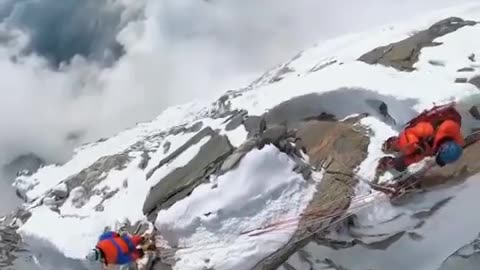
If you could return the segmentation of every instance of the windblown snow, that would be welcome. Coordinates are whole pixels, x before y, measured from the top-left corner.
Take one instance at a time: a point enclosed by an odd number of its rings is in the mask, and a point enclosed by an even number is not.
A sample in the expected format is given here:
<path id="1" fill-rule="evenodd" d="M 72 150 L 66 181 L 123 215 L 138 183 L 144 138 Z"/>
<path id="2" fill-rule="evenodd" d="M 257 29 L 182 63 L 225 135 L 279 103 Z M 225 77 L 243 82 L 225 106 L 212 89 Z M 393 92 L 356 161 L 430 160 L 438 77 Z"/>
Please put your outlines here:
<path id="1" fill-rule="evenodd" d="M 45 166 L 32 176 L 20 176 L 14 185 L 24 193 L 33 215 L 18 231 L 23 234 L 48 240 L 68 257 L 81 259 L 94 245 L 98 236 L 106 226 L 113 226 L 128 219 L 132 222 L 146 220 L 141 207 L 151 187 L 173 170 L 185 166 L 211 137 L 205 137 L 182 154 L 156 171 L 151 181 L 147 181 L 146 174 L 163 159 L 191 138 L 195 133 L 169 134 L 168 130 L 179 125 L 191 125 L 199 121 L 226 136 L 234 147 L 241 145 L 248 135 L 242 125 L 228 132 L 225 128 L 225 118 L 213 119 L 207 116 L 213 105 L 200 103 L 191 103 L 167 109 L 151 123 L 142 123 L 107 140 L 85 145 L 77 150 L 74 157 L 66 164 Z M 451 16 L 460 16 L 464 19 L 480 20 L 480 3 L 446 10 L 402 24 L 387 26 L 364 33 L 354 34 L 319 44 L 266 74 L 263 78 L 242 91 L 240 95 L 230 99 L 231 109 L 246 110 L 251 115 L 261 115 L 282 102 L 309 93 L 327 93 L 343 88 L 362 89 L 391 98 L 390 113 L 401 125 L 410 119 L 414 113 L 428 108 L 435 102 L 463 99 L 477 93 L 478 89 L 474 85 L 454 83 L 458 69 L 470 64 L 468 58 L 472 53 L 480 56 L 480 38 L 480 25 L 465 27 L 436 40 L 443 45 L 423 49 L 413 72 L 401 72 L 379 65 L 369 65 L 355 60 L 362 54 L 376 47 L 406 38 L 414 31 L 425 28 L 439 20 Z M 266 225 L 277 220 L 299 215 L 308 204 L 316 189 L 293 170 L 293 163 L 288 156 L 269 144 L 261 150 L 254 150 L 246 155 L 236 168 L 195 188 L 189 196 L 165 210 L 160 211 L 155 225 L 167 240 L 175 240 L 181 249 L 174 255 L 181 259 L 174 269 L 202 269 L 205 259 L 213 269 L 248 269 L 287 243 L 295 231 L 295 227 L 251 238 L 239 234 L 244 231 Z M 80 207 L 75 207 L 74 196 L 68 199 L 56 212 L 40 203 L 51 189 L 61 188 L 64 181 L 93 164 L 99 158 L 120 153 L 128 154 L 129 160 L 124 167 L 105 172 L 104 180 L 93 188 L 92 196 Z M 376 118 L 368 117 L 361 123 L 373 130 L 368 156 L 357 170 L 363 179 L 371 179 L 381 153 L 380 147 L 384 140 L 399 131 Z M 327 107 L 334 113 L 351 114 L 345 108 L 352 106 L 362 111 L 362 100 L 347 98 Z M 146 169 L 138 168 L 144 151 L 149 152 L 151 159 Z M 283 68 L 290 70 L 282 75 L 282 80 L 271 83 L 271 79 Z M 111 197 L 106 199 L 100 195 L 102 191 L 118 191 Z M 365 186 L 358 189 L 359 197 L 369 191 Z M 431 60 L 442 62 L 444 66 L 430 65 Z M 98 204 L 103 204 L 103 211 L 94 211 Z M 171 144 L 166 152 L 163 147 L 167 141 Z M 383 218 L 392 215 L 379 211 Z M 474 74 L 466 73 L 462 75 L 471 78 Z M 141 147 L 133 147 L 140 142 Z"/>

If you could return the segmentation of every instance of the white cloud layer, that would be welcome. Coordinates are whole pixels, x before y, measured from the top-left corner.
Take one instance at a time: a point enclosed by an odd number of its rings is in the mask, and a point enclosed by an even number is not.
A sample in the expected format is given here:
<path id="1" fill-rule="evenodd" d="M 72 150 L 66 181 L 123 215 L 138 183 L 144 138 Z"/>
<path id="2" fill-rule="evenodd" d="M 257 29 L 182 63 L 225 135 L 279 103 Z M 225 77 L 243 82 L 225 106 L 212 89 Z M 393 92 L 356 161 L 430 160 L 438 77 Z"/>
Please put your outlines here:
<path id="1" fill-rule="evenodd" d="M 238 87 L 266 69 L 287 59 L 298 51 L 324 39 L 348 32 L 353 32 L 394 20 L 403 20 L 431 9 L 459 4 L 460 0 L 406 0 L 402 1 L 384 0 L 241 0 L 64 0 L 61 5 L 57 0 L 5 0 L 0 5 L 0 72 L 2 80 L 0 94 L 0 165 L 24 153 L 33 152 L 51 162 L 61 162 L 69 157 L 75 144 L 109 135 L 136 123 L 151 119 L 167 106 L 216 95 L 230 87 Z"/>

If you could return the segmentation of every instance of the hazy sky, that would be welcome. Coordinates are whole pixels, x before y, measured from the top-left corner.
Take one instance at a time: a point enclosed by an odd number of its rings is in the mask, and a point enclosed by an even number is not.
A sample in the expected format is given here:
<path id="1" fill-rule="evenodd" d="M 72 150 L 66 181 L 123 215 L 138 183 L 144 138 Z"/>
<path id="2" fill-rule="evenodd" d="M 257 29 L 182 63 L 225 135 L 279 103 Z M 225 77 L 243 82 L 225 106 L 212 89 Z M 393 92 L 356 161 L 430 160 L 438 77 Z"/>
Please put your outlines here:
<path id="1" fill-rule="evenodd" d="M 454 0 L 259 0 L 72 0 L 5 0 L 0 3 L 0 72 L 2 79 L 0 90 L 0 164 L 21 154 L 32 151 L 51 161 L 62 161 L 68 158 L 76 141 L 67 141 L 67 137 L 87 140 L 109 135 L 139 121 L 146 121 L 157 115 L 167 106 L 217 94 L 229 87 L 240 86 L 266 69 L 286 60 L 299 51 L 323 39 L 397 20 L 406 20 L 416 14 L 468 1 Z"/>

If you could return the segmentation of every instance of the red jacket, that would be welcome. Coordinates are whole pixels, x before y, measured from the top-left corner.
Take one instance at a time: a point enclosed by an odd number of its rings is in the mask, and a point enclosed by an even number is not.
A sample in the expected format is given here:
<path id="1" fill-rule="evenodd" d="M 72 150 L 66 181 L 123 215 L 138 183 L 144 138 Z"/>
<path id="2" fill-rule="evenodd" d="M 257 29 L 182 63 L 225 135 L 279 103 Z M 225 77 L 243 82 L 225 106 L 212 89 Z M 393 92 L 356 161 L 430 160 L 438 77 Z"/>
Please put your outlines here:
<path id="1" fill-rule="evenodd" d="M 143 256 L 142 250 L 135 248 L 143 241 L 143 237 L 137 235 L 131 236 L 126 235 L 122 236 L 114 232 L 109 231 L 102 234 L 96 246 L 100 251 L 105 264 L 108 265 L 112 264 L 115 265 L 121 265 L 130 263 L 135 261 Z"/>
<path id="2" fill-rule="evenodd" d="M 403 131 L 398 138 L 396 146 L 404 156 L 405 165 L 409 165 L 420 161 L 427 156 L 432 156 L 436 154 L 440 146 L 445 140 L 450 139 L 462 146 L 465 144 L 460 125 L 459 123 L 453 120 L 445 120 L 436 128 L 429 122 L 425 121 L 419 122 Z"/>

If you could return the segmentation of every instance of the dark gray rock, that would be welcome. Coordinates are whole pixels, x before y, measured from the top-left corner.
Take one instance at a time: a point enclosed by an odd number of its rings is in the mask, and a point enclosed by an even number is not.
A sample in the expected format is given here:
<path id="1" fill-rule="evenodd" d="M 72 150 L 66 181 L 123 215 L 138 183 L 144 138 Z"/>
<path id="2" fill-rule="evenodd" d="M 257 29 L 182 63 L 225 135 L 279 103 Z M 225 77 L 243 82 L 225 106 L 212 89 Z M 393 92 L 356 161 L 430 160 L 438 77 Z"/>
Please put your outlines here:
<path id="1" fill-rule="evenodd" d="M 259 134 L 264 131 L 265 124 L 264 119 L 263 121 L 262 117 L 256 116 L 247 116 L 245 120 L 244 118 L 243 124 L 248 133 L 248 138 Z"/>
<path id="2" fill-rule="evenodd" d="M 177 135 L 181 133 L 191 133 L 198 132 L 203 126 L 203 122 L 199 121 L 200 122 L 197 122 L 188 127 L 185 126 L 187 125 L 182 125 L 171 128 L 168 134 L 173 135 Z"/>
<path id="3" fill-rule="evenodd" d="M 22 251 L 21 242 L 22 244 L 21 238 L 15 231 L 15 229 L 10 227 L 4 226 L 0 226 L 0 269 L 5 269 L 13 266 L 15 261 L 18 257 L 17 253 Z M 14 268 L 9 268 L 12 269 Z"/>
<path id="4" fill-rule="evenodd" d="M 163 262 L 162 261 L 161 259 L 157 258 L 155 259 L 150 260 L 148 264 L 147 265 L 146 269 L 151 270 L 172 270 L 172 266 Z"/>
<path id="5" fill-rule="evenodd" d="M 335 115 L 326 112 L 322 112 L 318 115 L 310 116 L 304 118 L 303 120 L 306 121 L 316 120 L 317 121 L 335 121 L 337 120 Z"/>
<path id="6" fill-rule="evenodd" d="M 112 169 L 120 170 L 124 169 L 131 158 L 126 153 L 122 153 L 113 155 L 101 157 L 89 167 L 70 177 L 62 182 L 66 185 L 71 197 L 74 196 L 74 204 L 77 208 L 83 206 L 90 198 L 93 194 L 93 188 L 98 184 L 105 179 L 108 174 Z M 53 191 L 50 191 L 47 195 L 47 197 L 53 195 Z"/>
<path id="7" fill-rule="evenodd" d="M 331 60 L 329 61 L 315 65 L 311 70 L 308 71 L 310 72 L 316 72 L 323 69 L 336 63 L 337 63 L 337 60 Z"/>
<path id="8" fill-rule="evenodd" d="M 219 173 L 222 174 L 234 168 L 246 154 L 256 147 L 258 143 L 257 139 L 253 138 L 246 140 L 242 145 L 241 145 L 230 155 L 224 160 L 220 169 Z"/>
<path id="9" fill-rule="evenodd" d="M 314 237 L 312 240 L 317 244 L 321 246 L 325 246 L 335 250 L 347 249 L 356 246 L 357 244 L 356 240 L 354 239 L 350 241 L 345 241 L 330 239 L 328 239 L 324 237 Z"/>
<path id="10" fill-rule="evenodd" d="M 25 224 L 32 215 L 31 212 L 28 211 L 23 209 L 18 209 L 15 215 L 17 220 L 21 222 L 23 224 Z"/>
<path id="11" fill-rule="evenodd" d="M 71 201 L 73 206 L 77 208 L 80 208 L 84 206 L 88 201 L 87 191 L 84 187 L 80 186 L 73 188 L 70 193 Z"/>
<path id="12" fill-rule="evenodd" d="M 103 203 L 114 196 L 118 193 L 119 189 L 111 190 L 107 187 L 105 187 L 105 188 L 98 192 L 97 192 L 99 196 L 103 197 L 102 198 L 101 202 L 97 205 L 95 206 L 95 210 L 98 211 L 103 211 L 104 209 Z M 128 185 L 128 181 L 124 180 L 123 185 Z"/>
<path id="13" fill-rule="evenodd" d="M 468 79 L 468 83 L 472 84 L 478 88 L 479 90 L 480 88 L 480 76 L 476 76 L 474 77 L 469 80 Z"/>
<path id="14" fill-rule="evenodd" d="M 243 110 L 233 116 L 229 121 L 227 125 L 225 126 L 225 130 L 228 131 L 234 130 L 242 124 L 247 113 L 247 112 Z"/>
<path id="15" fill-rule="evenodd" d="M 118 231 L 122 232 L 126 232 L 132 235 L 135 234 L 139 235 L 143 235 L 149 230 L 150 224 L 150 223 L 144 221 L 140 221 L 136 222 L 133 224 L 128 220 L 126 220 L 118 230 Z M 107 227 L 105 230 L 110 230 L 112 229 Z"/>
<path id="16" fill-rule="evenodd" d="M 411 107 L 418 101 L 412 100 L 408 100 L 401 101 L 391 96 L 385 96 L 366 89 L 356 88 L 341 88 L 321 94 L 313 93 L 295 97 L 276 106 L 259 118 L 265 120 L 266 126 L 277 125 L 283 125 L 290 129 L 296 129 L 300 126 L 302 122 L 311 121 L 328 121 L 333 122 L 350 117 L 355 114 L 365 115 L 365 114 L 382 119 L 394 128 L 397 121 L 393 117 L 399 118 L 398 120 L 408 119 L 419 114 L 411 109 L 400 115 L 391 115 L 388 108 L 393 108 L 393 112 L 399 107 Z M 252 128 L 246 127 L 249 133 L 254 133 Z M 339 107 L 338 104 L 344 104 Z M 245 122 L 251 117 L 250 115 Z"/>
<path id="17" fill-rule="evenodd" d="M 430 217 L 440 210 L 443 207 L 450 202 L 453 198 L 454 197 L 448 197 L 446 198 L 441 200 L 436 203 L 428 210 L 422 211 L 420 211 L 412 215 L 412 217 L 420 219 L 425 219 Z"/>
<path id="18" fill-rule="evenodd" d="M 183 150 L 179 153 L 172 153 L 172 157 L 166 157 L 169 159 L 173 159 L 189 147 L 197 142 L 202 138 L 209 135 L 212 136 L 209 141 L 202 146 L 196 156 L 184 167 L 178 168 L 166 176 L 156 185 L 151 189 L 144 203 L 143 212 L 148 215 L 150 220 L 154 219 L 156 215 L 155 210 L 167 208 L 179 200 L 185 197 L 196 187 L 201 184 L 205 177 L 214 171 L 220 162 L 222 162 L 228 155 L 232 153 L 233 149 L 226 136 L 221 136 L 214 132 L 208 127 L 200 132 L 184 145 L 182 146 Z M 153 175 L 154 171 L 149 173 L 149 178 Z"/>
<path id="19" fill-rule="evenodd" d="M 376 250 L 387 250 L 391 245 L 395 243 L 399 240 L 404 236 L 406 232 L 402 231 L 392 235 L 383 240 L 371 243 L 365 243 L 362 241 L 357 239 L 356 242 L 369 249 Z"/>
<path id="20" fill-rule="evenodd" d="M 473 21 L 466 21 L 457 17 L 451 17 L 436 23 L 426 30 L 420 31 L 404 40 L 376 48 L 359 57 L 358 61 L 362 61 L 368 64 L 380 64 L 386 66 L 392 67 L 398 70 L 405 71 L 410 71 L 414 70 L 413 65 L 418 61 L 418 57 L 422 48 L 426 47 L 437 46 L 441 44 L 433 41 L 437 38 L 453 32 L 465 26 L 471 26 L 477 23 Z"/>
<path id="21" fill-rule="evenodd" d="M 200 131 L 203 126 L 203 122 L 201 121 L 194 123 L 193 125 L 187 128 L 186 127 L 184 133 L 192 133 Z"/>
<path id="22" fill-rule="evenodd" d="M 307 180 L 311 178 L 312 172 L 311 168 L 308 164 L 304 164 L 300 163 L 294 168 L 294 171 L 302 175 L 305 180 Z"/>
<path id="23" fill-rule="evenodd" d="M 273 75 L 269 82 L 269 83 L 273 83 L 281 81 L 284 77 L 285 74 L 290 73 L 295 71 L 295 70 L 289 67 L 287 66 L 289 65 L 286 65 L 277 70 L 277 71 L 274 76 Z"/>
<path id="24" fill-rule="evenodd" d="M 199 141 L 205 137 L 209 136 L 213 136 L 216 134 L 210 127 L 206 127 L 195 135 L 184 144 L 177 149 L 169 155 L 160 161 L 158 165 L 153 168 L 152 170 L 147 173 L 147 180 L 151 178 L 155 171 L 167 163 L 171 162 L 172 160 L 176 158 L 191 146 L 199 142 Z"/>
<path id="25" fill-rule="evenodd" d="M 287 270 L 297 270 L 296 268 L 291 265 L 287 262 L 285 262 L 282 266 Z"/>
<path id="26" fill-rule="evenodd" d="M 310 165 L 319 170 L 321 167 L 325 169 L 325 173 L 322 179 L 317 185 L 315 193 L 309 205 L 304 211 L 308 214 L 311 211 L 320 211 L 326 215 L 343 211 L 350 205 L 350 199 L 354 194 L 353 186 L 357 183 L 352 176 L 352 171 L 363 161 L 367 154 L 369 139 L 364 135 L 356 131 L 351 127 L 354 123 L 323 121 L 308 121 L 300 124 L 296 135 L 300 140 L 307 151 Z M 289 259 L 288 258 L 310 242 L 315 240 L 318 234 L 322 234 L 325 228 L 335 220 L 332 218 L 327 218 L 317 222 L 311 222 L 309 215 L 305 215 L 299 222 L 298 229 L 286 245 L 258 263 L 252 270 L 272 269 L 276 269 Z M 350 149 L 336 149 L 338 140 L 344 141 L 348 140 L 352 141 L 349 145 Z M 327 161 L 331 161 L 326 165 Z"/>
<path id="27" fill-rule="evenodd" d="M 471 67 L 463 67 L 465 68 L 458 69 L 457 72 L 471 72 L 475 71 L 475 69 Z"/>
<path id="28" fill-rule="evenodd" d="M 412 228 L 415 229 L 419 229 L 423 227 L 426 223 L 427 222 L 423 220 L 419 222 Z"/>
<path id="29" fill-rule="evenodd" d="M 470 54 L 468 58 L 471 62 L 475 62 L 476 60 L 475 59 L 475 55 L 473 52 L 471 55 Z"/>
<path id="30" fill-rule="evenodd" d="M 306 95 L 293 98 L 274 107 L 265 114 L 264 118 L 268 126 L 273 125 L 283 125 L 289 128 L 294 128 L 299 122 L 303 121 L 316 120 L 320 121 L 325 120 L 335 119 L 335 116 L 326 111 L 322 105 L 322 95 L 314 94 L 308 94 Z"/>
<path id="31" fill-rule="evenodd" d="M 232 115 L 236 113 L 235 112 L 231 110 L 231 104 L 230 100 L 229 100 L 231 96 L 237 96 L 236 92 L 231 92 L 226 94 L 221 97 L 215 102 L 213 104 L 210 110 L 206 115 L 208 117 L 215 119 L 227 117 Z"/>
<path id="32" fill-rule="evenodd" d="M 15 263 L 18 258 L 28 256 L 29 253 L 20 235 L 16 232 L 19 227 L 23 224 L 31 217 L 31 213 L 23 209 L 17 209 L 0 221 L 0 269 L 12 270 L 16 269 L 15 267 Z"/>
<path id="33" fill-rule="evenodd" d="M 421 235 L 415 232 L 409 232 L 408 234 L 409 238 L 413 240 L 414 241 L 420 241 L 424 239 L 425 238 Z"/>
<path id="34" fill-rule="evenodd" d="M 141 162 L 139 163 L 138 167 L 143 170 L 144 169 L 147 167 L 149 162 L 151 158 L 148 152 L 149 151 L 143 151 L 141 156 L 142 158 Z"/>
<path id="35" fill-rule="evenodd" d="M 261 143 L 262 145 L 266 144 L 270 144 L 278 142 L 283 139 L 287 138 L 287 127 L 286 127 L 282 125 L 272 125 L 274 126 L 269 126 L 261 135 Z"/>
<path id="36" fill-rule="evenodd" d="M 58 205 L 56 200 L 54 199 L 56 198 L 50 197 L 44 197 L 42 200 L 42 204 L 51 208 L 52 210 L 58 208 Z"/>
<path id="37" fill-rule="evenodd" d="M 7 226 L 15 228 L 17 228 L 27 222 L 32 215 L 31 212 L 28 211 L 22 208 L 18 208 L 9 214 L 9 215 L 5 216 L 3 221 L 0 221 L 0 226 Z"/>
<path id="38" fill-rule="evenodd" d="M 171 146 L 171 142 L 167 141 L 163 144 L 163 153 L 165 154 L 169 151 Z"/>
<path id="39" fill-rule="evenodd" d="M 169 134 L 172 135 L 177 135 L 186 131 L 186 128 L 183 126 L 177 126 L 170 129 Z"/>
<path id="40" fill-rule="evenodd" d="M 256 79 L 250 84 L 247 87 L 240 90 L 242 92 L 249 91 L 257 88 L 261 86 L 266 85 L 277 82 L 283 79 L 283 75 L 290 72 L 294 72 L 294 71 L 290 66 L 290 64 L 294 61 L 298 59 L 302 56 L 303 52 L 301 52 L 297 54 L 286 63 L 284 63 L 273 68 L 264 73 L 258 78 Z"/>
<path id="41" fill-rule="evenodd" d="M 480 111 L 478 107 L 479 106 L 472 106 L 469 110 L 470 115 L 476 119 L 476 120 L 480 120 Z"/>
<path id="42" fill-rule="evenodd" d="M 83 170 L 77 174 L 66 179 L 64 182 L 67 186 L 69 191 L 78 186 L 83 186 L 88 192 L 96 185 L 104 179 L 103 174 L 112 170 L 121 170 L 125 168 L 127 164 L 130 160 L 130 158 L 127 154 L 121 153 L 113 155 L 101 157 L 97 161 L 87 168 Z"/>
<path id="43" fill-rule="evenodd" d="M 66 199 L 69 195 L 69 193 L 67 185 L 64 183 L 60 183 L 60 184 L 53 188 L 51 192 L 51 196 L 52 194 L 56 200 L 62 200 Z"/>
<path id="44" fill-rule="evenodd" d="M 455 81 L 455 83 L 467 83 L 468 81 L 468 79 L 466 78 L 456 78 Z"/>
<path id="45" fill-rule="evenodd" d="M 442 61 L 438 60 L 429 60 L 428 63 L 434 66 L 439 66 L 444 67 L 445 65 L 446 64 Z"/>
<path id="46" fill-rule="evenodd" d="M 389 121 L 390 122 L 394 125 L 396 125 L 397 121 L 390 115 L 388 106 L 384 101 L 376 99 L 366 99 L 365 102 L 373 108 L 377 110 L 384 119 L 385 121 Z"/>

